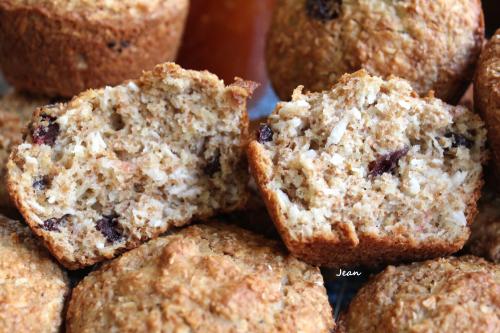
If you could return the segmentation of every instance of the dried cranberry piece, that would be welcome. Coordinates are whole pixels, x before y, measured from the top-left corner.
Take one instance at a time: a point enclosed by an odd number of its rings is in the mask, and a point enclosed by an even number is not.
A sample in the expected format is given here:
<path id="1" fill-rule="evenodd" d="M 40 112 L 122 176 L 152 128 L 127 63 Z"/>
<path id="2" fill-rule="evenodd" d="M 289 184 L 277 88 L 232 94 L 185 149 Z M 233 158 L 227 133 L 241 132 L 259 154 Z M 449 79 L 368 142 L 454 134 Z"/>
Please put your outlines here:
<path id="1" fill-rule="evenodd" d="M 50 182 L 50 180 L 48 176 L 37 177 L 36 179 L 33 183 L 32 185 L 34 189 L 38 191 L 42 191 L 45 190 L 48 186 Z"/>
<path id="2" fill-rule="evenodd" d="M 259 143 L 269 142 L 273 140 L 273 136 L 274 134 L 271 128 L 266 124 L 261 124 L 257 132 L 257 139 Z"/>
<path id="3" fill-rule="evenodd" d="M 59 225 L 64 224 L 71 215 L 70 214 L 66 214 L 59 218 L 51 218 L 43 222 L 43 224 L 41 228 L 47 231 L 55 231 L 60 232 Z"/>
<path id="4" fill-rule="evenodd" d="M 101 233 L 108 241 L 113 242 L 117 241 L 123 238 L 123 236 L 120 231 L 117 230 L 118 226 L 118 215 L 114 213 L 110 215 L 103 215 L 103 218 L 97 221 L 96 225 L 96 229 L 101 232 Z"/>
<path id="5" fill-rule="evenodd" d="M 474 142 L 462 134 L 455 133 L 451 132 L 449 132 L 445 134 L 446 139 L 447 138 L 451 138 L 452 140 L 452 147 L 455 148 L 461 146 L 465 147 L 469 149 L 473 147 L 474 143 Z"/>
<path id="6" fill-rule="evenodd" d="M 220 157 L 220 152 L 218 149 L 213 156 L 208 160 L 203 170 L 205 174 L 211 177 L 216 173 L 220 171 L 221 170 Z"/>
<path id="7" fill-rule="evenodd" d="M 376 177 L 388 172 L 393 172 L 397 168 L 399 160 L 406 155 L 409 151 L 409 146 L 404 148 L 393 152 L 388 154 L 383 155 L 376 160 L 369 163 L 369 171 L 368 175 L 372 177 Z"/>
<path id="8" fill-rule="evenodd" d="M 41 125 L 31 130 L 31 134 L 33 138 L 34 143 L 39 145 L 44 144 L 51 146 L 54 145 L 60 129 L 59 124 L 55 122 L 56 118 L 48 115 L 41 115 Z"/>
<path id="9" fill-rule="evenodd" d="M 342 0 L 306 0 L 306 10 L 309 17 L 319 20 L 324 21 L 332 20 L 338 18 L 341 12 Z"/>

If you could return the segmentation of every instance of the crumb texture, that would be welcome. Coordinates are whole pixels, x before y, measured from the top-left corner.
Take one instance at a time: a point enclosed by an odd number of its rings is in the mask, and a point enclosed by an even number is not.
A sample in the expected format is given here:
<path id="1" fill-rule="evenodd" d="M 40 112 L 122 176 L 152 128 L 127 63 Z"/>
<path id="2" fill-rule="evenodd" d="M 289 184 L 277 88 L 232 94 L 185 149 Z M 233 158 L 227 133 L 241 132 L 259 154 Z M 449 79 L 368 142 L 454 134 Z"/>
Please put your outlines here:
<path id="1" fill-rule="evenodd" d="M 233 226 L 212 223 L 208 225 L 192 226 L 171 235 L 157 239 L 125 254 L 87 276 L 75 289 L 68 309 L 67 333 L 90 332 L 234 332 L 330 332 L 334 325 L 330 306 L 319 270 L 299 261 L 286 253 L 279 244 Z"/>
<path id="2" fill-rule="evenodd" d="M 42 98 L 32 98 L 15 92 L 11 92 L 0 98 L 0 207 L 10 207 L 11 205 L 7 189 L 6 180 L 6 166 L 12 148 L 21 142 L 23 132 L 32 115 L 37 107 L 47 104 L 49 102 Z"/>
<path id="3" fill-rule="evenodd" d="M 215 76 L 207 72 L 186 71 L 168 62 L 143 75 L 140 80 L 98 90 L 89 90 L 67 104 L 52 105 L 39 110 L 31 123 L 28 138 L 16 148 L 9 165 L 10 191 L 18 207 L 36 233 L 42 236 L 56 257 L 70 268 L 85 266 L 113 256 L 127 248 L 132 248 L 174 226 L 184 225 L 194 218 L 204 218 L 241 207 L 246 199 L 247 170 L 243 159 L 248 123 L 246 112 L 246 101 L 254 85 L 241 81 L 227 87 Z"/>
<path id="4" fill-rule="evenodd" d="M 0 215 L 0 332 L 40 332 L 53 333 L 60 332 L 60 326 L 62 322 L 62 313 L 65 302 L 65 297 L 69 291 L 68 281 L 66 275 L 30 231 L 22 222 L 10 220 Z"/>
<path id="5" fill-rule="evenodd" d="M 500 268 L 481 259 L 471 256 L 466 257 L 442 259 L 398 267 L 390 266 L 374 278 L 357 294 L 339 325 L 341 333 L 360 332 L 372 333 L 421 332 L 435 332 L 452 333 L 456 332 L 473 333 L 477 332 L 492 333 L 497 332 L 500 325 Z"/>
<path id="6" fill-rule="evenodd" d="M 387 249 L 392 244 L 405 244 L 414 248 L 424 247 L 435 248 L 445 252 L 455 251 L 462 247 L 469 235 L 468 225 L 475 215 L 475 202 L 482 184 L 482 163 L 486 158 L 484 147 L 486 131 L 480 118 L 463 107 L 452 107 L 433 97 L 419 98 L 406 81 L 394 77 L 386 81 L 362 71 L 349 75 L 345 75 L 329 92 L 302 94 L 300 88 L 295 91 L 291 102 L 280 103 L 259 131 L 258 139 L 250 144 L 249 155 L 254 175 L 281 234 L 293 253 L 307 244 L 322 244 L 315 262 L 323 264 L 335 264 L 337 255 L 331 246 L 342 244 L 356 253 L 356 247 L 364 248 L 363 239 L 368 239 Z M 369 250 L 372 256 L 344 258 L 346 264 L 362 264 L 374 257 L 376 249 Z M 379 258 L 391 259 L 389 254 L 380 249 Z M 404 257 L 405 246 L 398 250 Z M 410 251 L 405 259 L 414 259 Z"/>
<path id="7" fill-rule="evenodd" d="M 488 138 L 493 154 L 493 160 L 495 167 L 497 176 L 500 176 L 500 28 L 487 44 L 481 56 L 476 73 L 474 85 L 474 101 L 477 108 L 480 112 L 488 127 Z"/>
<path id="8" fill-rule="evenodd" d="M 483 44 L 484 24 L 481 2 L 477 0 L 438 0 L 432 1 L 410 0 L 403 1 L 369 0 L 344 1 L 338 0 L 280 0 L 277 4 L 268 40 L 267 63 L 273 85 L 282 99 L 287 100 L 295 87 L 302 84 L 310 91 L 319 91 L 327 89 L 342 75 L 364 68 L 373 74 L 385 77 L 392 74 L 407 79 L 418 93 L 425 94 L 432 89 L 439 98 L 456 103 L 472 79 L 475 65 Z"/>

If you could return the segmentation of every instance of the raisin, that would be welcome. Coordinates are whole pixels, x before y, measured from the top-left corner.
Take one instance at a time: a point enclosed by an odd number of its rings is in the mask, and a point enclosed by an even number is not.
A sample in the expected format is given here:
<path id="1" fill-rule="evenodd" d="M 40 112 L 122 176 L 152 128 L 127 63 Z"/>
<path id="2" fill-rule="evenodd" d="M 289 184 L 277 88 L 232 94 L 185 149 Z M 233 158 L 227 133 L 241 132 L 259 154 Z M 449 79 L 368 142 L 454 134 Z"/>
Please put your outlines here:
<path id="1" fill-rule="evenodd" d="M 123 238 L 123 235 L 117 230 L 118 224 L 118 215 L 114 213 L 110 215 L 103 215 L 103 218 L 97 221 L 96 225 L 96 229 L 101 232 L 101 233 L 108 241 L 113 242 L 117 241 Z"/>
<path id="2" fill-rule="evenodd" d="M 266 124 L 261 124 L 257 132 L 257 139 L 259 143 L 269 142 L 273 140 L 273 136 L 274 134 L 271 128 Z"/>
<path id="3" fill-rule="evenodd" d="M 338 18 L 341 12 L 342 0 L 306 0 L 306 10 L 309 17 L 325 22 L 331 20 Z"/>
<path id="4" fill-rule="evenodd" d="M 121 48 L 124 49 L 129 47 L 130 46 L 130 42 L 126 40 L 121 40 L 120 43 Z"/>
<path id="5" fill-rule="evenodd" d="M 111 41 L 107 43 L 107 47 L 111 49 L 114 49 L 116 47 L 116 43 L 115 41 Z"/>
<path id="6" fill-rule="evenodd" d="M 461 146 L 465 147 L 469 149 L 473 147 L 474 143 L 474 142 L 466 137 L 462 134 L 455 133 L 451 132 L 449 132 L 445 134 L 445 138 L 450 138 L 452 141 L 452 147 L 455 148 Z"/>
<path id="7" fill-rule="evenodd" d="M 60 130 L 59 124 L 55 122 L 56 118 L 51 116 L 45 115 L 41 115 L 40 126 L 36 127 L 37 128 L 32 129 L 31 133 L 34 143 L 39 145 L 44 144 L 51 146 L 54 145 Z"/>
<path id="8" fill-rule="evenodd" d="M 213 156 L 209 159 L 203 169 L 204 173 L 209 176 L 212 177 L 213 175 L 221 170 L 220 159 L 220 152 L 218 149 Z"/>
<path id="9" fill-rule="evenodd" d="M 71 215 L 70 214 L 66 214 L 59 218 L 51 218 L 43 222 L 43 224 L 41 228 L 47 231 L 55 231 L 60 232 L 60 231 L 59 227 L 66 222 Z"/>
<path id="10" fill-rule="evenodd" d="M 35 181 L 34 181 L 32 185 L 34 189 L 38 191 L 42 191 L 46 189 L 48 186 L 50 182 L 50 180 L 48 176 L 43 176 L 41 177 L 37 177 Z"/>
<path id="11" fill-rule="evenodd" d="M 372 177 L 376 177 L 388 172 L 393 172 L 397 168 L 399 160 L 406 155 L 409 151 L 409 147 L 404 147 L 406 148 L 401 149 L 388 154 L 383 155 L 376 160 L 369 163 L 369 171 L 368 175 Z"/>

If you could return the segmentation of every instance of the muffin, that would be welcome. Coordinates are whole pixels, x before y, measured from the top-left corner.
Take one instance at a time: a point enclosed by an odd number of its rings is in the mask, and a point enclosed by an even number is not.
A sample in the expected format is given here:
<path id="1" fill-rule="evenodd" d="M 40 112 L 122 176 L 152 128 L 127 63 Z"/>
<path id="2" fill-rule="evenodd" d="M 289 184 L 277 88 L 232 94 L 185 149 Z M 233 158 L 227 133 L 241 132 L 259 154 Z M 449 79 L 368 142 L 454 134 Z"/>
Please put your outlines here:
<path id="1" fill-rule="evenodd" d="M 10 152 L 12 147 L 16 145 L 22 141 L 22 133 L 36 108 L 48 103 L 47 99 L 30 97 L 15 92 L 11 92 L 0 98 L 0 209 L 10 208 L 13 206 L 8 195 L 6 183 L 6 166 Z"/>
<path id="2" fill-rule="evenodd" d="M 500 176 L 500 28 L 487 44 L 480 58 L 475 78 L 474 87 L 474 99 L 476 107 L 486 123 L 488 130 L 488 138 L 491 148 L 497 176 Z"/>
<path id="3" fill-rule="evenodd" d="M 485 193 L 481 199 L 479 206 L 479 212 L 471 229 L 471 236 L 468 242 L 468 251 L 477 256 L 483 257 L 500 265 L 500 198 L 497 193 L 490 190 Z"/>
<path id="4" fill-rule="evenodd" d="M 229 332 L 300 332 L 329 333 L 334 327 L 332 312 L 319 269 L 309 266 L 289 255 L 279 244 L 233 226 L 213 223 L 208 225 L 192 226 L 170 235 L 147 243 L 106 264 L 88 276 L 74 289 L 67 314 L 67 333 L 90 332 Z"/>
<path id="5" fill-rule="evenodd" d="M 280 103 L 260 129 L 256 140 L 249 143 L 248 154 L 252 173 L 278 231 L 291 252 L 309 263 L 337 268 L 360 266 L 371 267 L 450 254 L 462 248 L 470 233 L 469 227 L 476 214 L 476 202 L 482 186 L 482 164 L 487 158 L 485 147 L 486 131 L 480 117 L 462 106 L 453 107 L 433 97 L 419 98 L 406 81 L 393 77 L 386 81 L 362 71 L 345 75 L 329 91 L 303 94 L 300 87 L 295 91 L 291 102 Z"/>
<path id="6" fill-rule="evenodd" d="M 318 91 L 329 89 L 340 76 L 363 68 L 375 75 L 386 77 L 391 74 L 408 80 L 419 94 L 426 94 L 433 89 L 437 97 L 449 102 L 457 102 L 469 84 L 484 40 L 484 21 L 480 0 L 447 0 L 425 1 L 416 0 L 398 1 L 370 0 L 347 1 L 331 0 L 279 0 L 268 37 L 267 50 L 267 67 L 274 87 L 281 99 L 287 99 L 297 85 L 304 85 L 307 90 Z"/>
<path id="7" fill-rule="evenodd" d="M 500 267 L 473 256 L 468 257 L 440 259 L 398 267 L 390 266 L 364 286 L 355 297 L 346 314 L 342 316 L 337 332 L 342 333 L 358 332 L 373 333 L 411 332 L 472 333 L 480 332 L 484 333 L 497 332 L 500 325 Z"/>
<path id="8" fill-rule="evenodd" d="M 175 59 L 183 31 L 188 10 L 189 0 L 74 0 L 70 1 L 52 0 L 5 0 L 0 2 L 0 66 L 7 81 L 19 90 L 52 96 L 71 97 L 87 89 L 119 84 L 124 80 L 139 77 L 143 70 L 152 69 L 156 64 Z"/>
<path id="9" fill-rule="evenodd" d="M 51 259 L 50 255 L 23 223 L 0 216 L 0 331 L 22 333 L 26 332 L 55 333 L 59 332 L 62 321 L 62 314 L 65 302 L 65 298 L 69 291 L 68 279 L 64 271 Z"/>
<path id="10" fill-rule="evenodd" d="M 228 87 L 210 72 L 187 71 L 172 63 L 166 63 L 143 75 L 138 81 L 131 81 L 112 88 L 86 91 L 67 104 L 50 105 L 37 110 L 30 125 L 27 137 L 12 153 L 8 166 L 8 186 L 10 194 L 22 214 L 35 233 L 43 238 L 47 246 L 62 264 L 71 269 L 81 268 L 112 257 L 164 232 L 171 227 L 187 224 L 190 220 L 208 218 L 217 213 L 235 211 L 246 203 L 248 175 L 245 154 L 248 124 L 246 101 L 255 87 L 255 83 L 238 80 Z"/>

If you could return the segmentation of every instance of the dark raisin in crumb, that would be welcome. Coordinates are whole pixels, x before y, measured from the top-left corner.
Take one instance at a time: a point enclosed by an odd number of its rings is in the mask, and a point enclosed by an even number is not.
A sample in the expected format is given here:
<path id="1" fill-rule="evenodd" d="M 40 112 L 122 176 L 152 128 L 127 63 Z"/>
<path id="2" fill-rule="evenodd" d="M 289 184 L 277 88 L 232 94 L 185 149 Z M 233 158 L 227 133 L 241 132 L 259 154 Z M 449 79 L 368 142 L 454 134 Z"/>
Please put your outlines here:
<path id="1" fill-rule="evenodd" d="M 220 152 L 218 149 L 213 156 L 209 159 L 203 169 L 204 173 L 209 176 L 211 177 L 216 173 L 220 171 L 221 171 L 220 158 Z"/>
<path id="2" fill-rule="evenodd" d="M 121 48 L 124 49 L 129 47 L 130 46 L 130 42 L 126 40 L 121 40 L 120 43 Z"/>
<path id="3" fill-rule="evenodd" d="M 115 41 L 111 41 L 107 43 L 107 47 L 111 49 L 115 48 L 116 44 L 116 43 Z"/>
<path id="4" fill-rule="evenodd" d="M 52 218 L 47 220 L 43 222 L 43 224 L 41 228 L 47 231 L 55 231 L 60 232 L 59 226 L 65 223 L 70 216 L 72 215 L 66 214 L 59 218 Z"/>
<path id="5" fill-rule="evenodd" d="M 48 187 L 50 180 L 48 176 L 44 176 L 40 177 L 37 177 L 35 181 L 34 181 L 32 185 L 34 189 L 38 191 L 42 191 L 46 189 Z"/>
<path id="6" fill-rule="evenodd" d="M 409 151 L 409 147 L 404 148 L 388 154 L 383 155 L 376 160 L 369 163 L 369 177 L 376 177 L 388 172 L 393 172 L 397 168 L 399 160 L 406 155 Z"/>
<path id="7" fill-rule="evenodd" d="M 266 124 L 261 124 L 257 132 L 257 139 L 259 143 L 269 142 L 273 140 L 273 136 L 274 134 L 271 128 Z"/>
<path id="8" fill-rule="evenodd" d="M 113 242 L 120 240 L 124 236 L 117 230 L 118 224 L 118 215 L 114 213 L 110 215 L 103 215 L 103 218 L 97 221 L 96 225 L 96 229 L 101 232 L 101 233 L 108 241 Z"/>
<path id="9" fill-rule="evenodd" d="M 39 145 L 44 144 L 51 146 L 54 145 L 60 130 L 59 124 L 55 122 L 56 118 L 51 116 L 45 115 L 41 115 L 41 119 L 40 124 L 38 127 L 32 129 L 31 133 L 34 143 Z"/>
<path id="10" fill-rule="evenodd" d="M 341 12 L 342 0 L 306 0 L 306 9 L 308 16 L 314 19 L 325 21 L 332 20 L 338 18 Z"/>
<path id="11" fill-rule="evenodd" d="M 455 133 L 451 132 L 445 134 L 445 137 L 448 138 L 452 139 L 452 147 L 455 148 L 461 146 L 465 147 L 469 149 L 473 147 L 474 143 L 474 142 L 466 137 L 462 134 Z"/>

